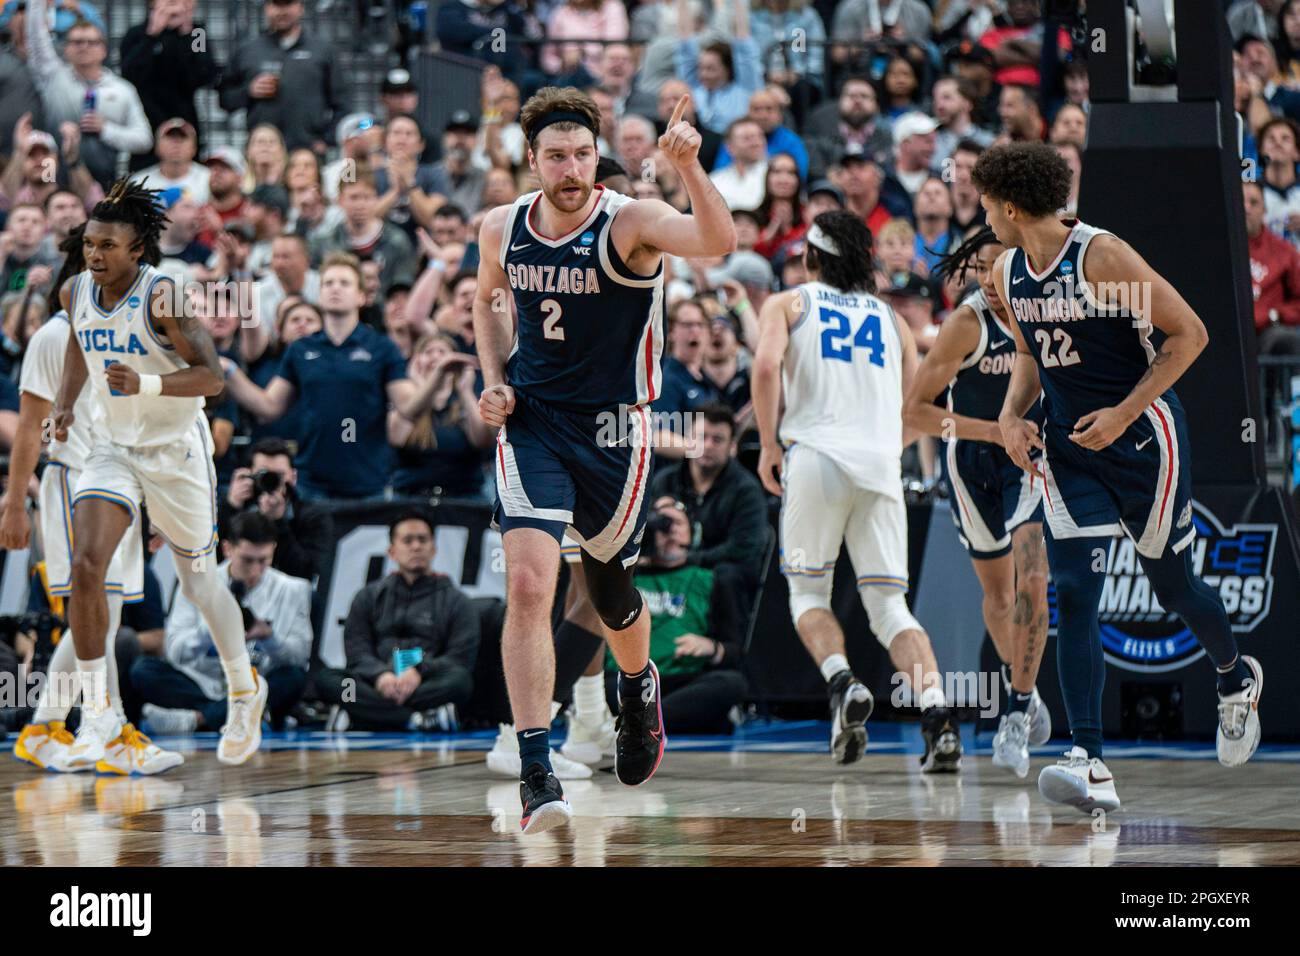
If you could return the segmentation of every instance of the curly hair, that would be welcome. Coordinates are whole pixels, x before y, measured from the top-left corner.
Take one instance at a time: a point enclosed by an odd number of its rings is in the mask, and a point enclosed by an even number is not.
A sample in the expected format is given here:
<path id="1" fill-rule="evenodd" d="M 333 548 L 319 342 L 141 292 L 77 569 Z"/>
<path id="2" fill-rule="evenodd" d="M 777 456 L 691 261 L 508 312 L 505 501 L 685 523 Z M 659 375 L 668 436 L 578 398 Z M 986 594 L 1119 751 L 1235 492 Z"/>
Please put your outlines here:
<path id="1" fill-rule="evenodd" d="M 600 127 L 600 110 L 589 95 L 575 88 L 548 86 L 540 89 L 525 103 L 520 113 L 519 122 L 530 148 L 535 149 L 537 136 L 540 131 L 536 129 L 536 124 L 548 114 L 558 111 L 578 113 L 586 118 L 594 139 Z M 557 131 L 570 131 L 584 128 L 581 124 L 569 121 L 562 121 L 553 125 Z"/>
<path id="2" fill-rule="evenodd" d="M 978 251 L 988 245 L 1001 244 L 991 228 L 986 226 L 965 241 L 955 249 L 940 258 L 931 274 L 941 281 L 954 274 L 963 286 L 969 269 Z"/>
<path id="3" fill-rule="evenodd" d="M 157 267 L 162 258 L 159 242 L 162 231 L 169 220 L 159 198 L 162 191 L 146 188 L 143 180 L 134 181 L 123 179 L 114 183 L 106 198 L 94 206 L 89 220 L 107 223 L 121 223 L 131 226 L 135 235 L 135 244 L 142 245 L 141 262 Z"/>
<path id="4" fill-rule="evenodd" d="M 1038 218 L 1053 215 L 1068 202 L 1071 183 L 1071 173 L 1068 165 L 1054 147 L 1043 142 L 1001 144 L 986 150 L 977 161 L 972 171 L 972 182 L 980 192 L 999 201 L 1010 202 L 1031 217 Z"/>
<path id="5" fill-rule="evenodd" d="M 812 222 L 835 243 L 839 251 L 838 255 L 830 254 L 809 243 L 805 246 L 808 269 L 818 271 L 818 280 L 842 292 L 861 291 L 872 293 L 876 291 L 873 263 L 873 235 L 859 216 L 846 211 L 834 210 L 819 214 Z"/>

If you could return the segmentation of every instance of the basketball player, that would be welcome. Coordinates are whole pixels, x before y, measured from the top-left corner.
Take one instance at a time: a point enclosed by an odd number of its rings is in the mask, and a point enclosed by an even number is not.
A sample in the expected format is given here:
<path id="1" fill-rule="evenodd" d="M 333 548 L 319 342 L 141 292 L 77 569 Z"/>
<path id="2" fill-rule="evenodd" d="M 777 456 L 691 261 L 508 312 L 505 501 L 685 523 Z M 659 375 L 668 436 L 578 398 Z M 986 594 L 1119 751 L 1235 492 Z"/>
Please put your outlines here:
<path id="1" fill-rule="evenodd" d="M 105 585 L 108 619 L 105 643 L 106 674 L 110 704 L 123 724 L 122 732 L 108 745 L 104 758 L 95 763 L 68 761 L 74 739 L 64 726 L 75 697 L 75 646 L 69 630 L 64 630 L 47 667 L 46 679 L 31 722 L 23 727 L 13 749 L 14 757 L 39 768 L 63 772 L 95 769 L 107 773 L 153 775 L 184 763 L 182 754 L 160 748 L 125 720 L 112 644 L 120 624 L 122 604 L 143 600 L 143 557 L 139 529 L 133 522 L 110 561 Z M 71 329 L 66 311 L 58 311 L 32 336 L 23 359 L 20 383 L 21 397 L 19 427 L 9 463 L 10 482 L 0 515 L 0 547 L 13 550 L 27 548 L 30 530 L 24 507 L 25 492 L 40 454 L 43 431 L 57 393 Z M 71 588 L 72 546 L 71 492 L 76 486 L 92 443 L 88 394 L 83 393 L 74 405 L 75 419 L 66 442 L 52 441 L 40 483 L 39 510 L 48 592 L 55 598 L 67 598 Z M 53 287 L 56 296 L 66 281 L 83 270 L 82 229 L 79 225 L 59 246 L 67 257 Z"/>
<path id="2" fill-rule="evenodd" d="M 960 736 L 947 706 L 929 638 L 907 608 L 907 525 L 902 493 L 901 454 L 905 445 L 901 402 L 915 372 L 918 354 L 909 329 L 875 293 L 871 233 L 855 214 L 836 211 L 819 214 L 806 235 L 805 262 L 809 281 L 767 299 L 760 312 L 760 334 L 753 375 L 754 407 L 762 441 L 758 474 L 766 490 L 783 498 L 781 517 L 781 567 L 789 583 L 791 613 L 797 632 L 827 681 L 832 713 L 831 757 L 840 765 L 857 761 L 868 743 L 865 723 L 875 705 L 871 693 L 849 670 L 842 631 L 830 608 L 833 574 L 842 543 L 846 543 L 872 630 L 920 700 L 925 751 L 920 765 L 923 772 L 956 772 L 961 764 Z M 786 411 L 777 429 L 783 384 Z"/>
<path id="3" fill-rule="evenodd" d="M 1029 745 L 1044 744 L 1051 736 L 1050 716 L 1035 687 L 1048 627 L 1047 570 L 1042 527 L 1041 488 L 1004 453 L 997 421 L 1016 354 L 1006 312 L 992 285 L 992 265 L 1004 248 L 989 229 L 983 229 L 940 262 L 935 275 L 956 274 L 962 284 L 972 263 L 979 285 L 946 318 L 919 369 L 904 404 L 904 424 L 924 433 L 946 439 L 947 482 L 952 515 L 983 591 L 982 616 L 1002 664 L 1002 678 L 1007 687 L 1008 711 L 1001 718 L 993 747 L 993 763 L 1025 778 L 1030 766 Z M 933 401 L 948 388 L 947 410 L 937 407 Z M 1041 422 L 1040 408 L 1030 415 Z"/>
<path id="4" fill-rule="evenodd" d="M 1241 766 L 1255 753 L 1260 737 L 1258 706 L 1264 677 L 1258 661 L 1240 654 L 1220 597 L 1194 572 L 1189 440 L 1185 414 L 1172 388 L 1209 341 L 1203 323 L 1172 286 L 1123 241 L 1100 229 L 1055 214 L 1068 200 L 1071 172 L 1050 145 L 1024 143 L 995 147 L 981 156 L 972 174 L 991 228 L 1007 248 L 994 265 L 995 291 L 1015 320 L 1011 329 L 1018 353 L 999 420 L 1004 446 L 1012 460 L 1044 481 L 1048 557 L 1057 597 L 1059 673 L 1074 745 L 1062 762 L 1039 773 L 1039 790 L 1047 800 L 1087 811 L 1120 807 L 1114 781 L 1102 758 L 1101 700 L 1105 670 L 1097 616 L 1111 538 L 1123 532 L 1134 541 L 1141 565 L 1163 607 L 1178 615 L 1196 636 L 1218 671 L 1218 759 L 1226 766 Z M 1042 390 L 1045 427 L 1024 417 Z M 1040 464 L 1030 459 L 1033 448 L 1045 450 Z"/>
<path id="5" fill-rule="evenodd" d="M 595 184 L 599 113 L 591 98 L 576 90 L 546 87 L 526 102 L 519 118 L 528 144 L 528 161 L 542 188 L 488 213 L 480 232 L 481 263 L 474 312 L 475 337 L 486 386 L 479 407 L 487 424 L 501 427 L 496 453 L 497 521 L 504 538 L 508 603 L 501 650 L 520 749 L 522 830 L 535 833 L 566 823 L 572 813 L 549 761 L 549 730 L 554 672 L 551 613 L 565 529 L 581 547 L 587 590 L 620 670 L 615 772 L 621 783 L 638 786 L 653 775 L 664 753 L 659 677 L 648 656 L 650 622 L 632 578 L 645 521 L 651 455 L 649 406 L 660 390 L 663 253 L 688 257 L 726 254 L 736 243 L 729 210 L 697 160 L 701 135 L 681 119 L 688 99 L 683 96 L 658 146 L 687 187 L 694 215 L 683 215 L 664 202 L 632 200 Z M 517 344 L 508 303 L 512 301 L 518 316 Z"/>
<path id="6" fill-rule="evenodd" d="M 147 498 L 152 523 L 172 548 L 181 591 L 201 609 L 226 673 L 229 709 L 216 756 L 225 764 L 241 764 L 259 748 L 267 685 L 249 664 L 240 607 L 215 571 L 216 513 L 212 439 L 202 400 L 223 390 L 222 372 L 213 342 L 176 293 L 173 282 L 157 271 L 159 235 L 166 220 L 155 191 L 122 179 L 93 210 L 82 235 L 86 268 L 62 287 L 59 297 L 72 325 L 54 412 L 54 438 L 64 443 L 77 419 L 75 404 L 88 382 L 92 443 L 73 497 L 73 552 L 69 614 L 82 693 L 81 723 L 68 759 L 96 763 L 123 728 L 120 718 L 108 705 L 104 638 L 109 620 L 104 592 L 109 561 Z"/>

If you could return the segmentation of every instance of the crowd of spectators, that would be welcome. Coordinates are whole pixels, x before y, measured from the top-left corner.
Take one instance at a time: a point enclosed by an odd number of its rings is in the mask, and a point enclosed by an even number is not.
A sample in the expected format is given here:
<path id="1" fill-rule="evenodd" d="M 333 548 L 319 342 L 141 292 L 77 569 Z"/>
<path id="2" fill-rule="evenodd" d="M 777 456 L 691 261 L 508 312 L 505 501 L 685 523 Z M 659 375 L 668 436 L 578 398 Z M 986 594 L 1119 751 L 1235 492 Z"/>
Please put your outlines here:
<path id="1" fill-rule="evenodd" d="M 320 499 L 373 499 L 388 495 L 491 500 L 491 432 L 480 419 L 473 325 L 478 227 L 487 211 L 535 188 L 518 119 L 522 102 L 543 84 L 584 88 L 601 108 L 599 180 L 608 188 L 686 208 L 686 192 L 655 145 L 680 97 L 704 137 L 699 157 L 732 211 L 740 242 L 729 258 L 666 261 L 664 386 L 655 411 L 701 415 L 668 417 L 654 493 L 665 501 L 665 539 L 683 544 L 685 566 L 708 569 L 708 585 L 658 565 L 656 583 L 710 594 L 699 614 L 721 628 L 708 645 L 711 668 L 735 659 L 757 584 L 769 503 L 736 456 L 752 423 L 748 372 L 763 299 L 803 280 L 804 233 L 819 212 L 846 208 L 873 231 L 879 290 L 912 328 L 922 353 L 964 290 L 930 276 L 938 259 L 984 223 L 970 171 L 983 149 L 1006 141 L 1047 140 L 1071 163 L 1075 184 L 1063 215 L 1075 212 L 1090 110 L 1084 35 L 1065 21 L 1046 27 L 1035 0 L 446 0 L 429 10 L 426 41 L 482 65 L 479 102 L 455 104 L 438 128 L 422 127 L 420 93 L 395 48 L 368 110 L 345 112 L 349 79 L 303 0 L 267 0 L 261 34 L 205 44 L 193 0 L 153 0 L 146 19 L 115 38 L 90 0 L 8 0 L 0 14 L 0 313 L 0 453 L 16 428 L 16 382 L 26 341 L 50 311 L 46 295 L 62 260 L 56 247 L 127 168 L 160 190 L 171 220 L 162 242 L 164 272 L 222 292 L 195 297 L 228 371 L 228 390 L 208 407 L 218 456 L 220 527 L 231 582 L 242 580 L 274 673 L 272 711 L 282 712 L 303 666 L 296 608 L 263 616 L 261 601 L 301 599 L 283 580 L 314 580 L 328 561 L 333 533 Z M 1240 0 L 1223 6 L 1233 33 L 1237 104 L 1259 181 L 1244 188 L 1261 350 L 1300 355 L 1300 0 Z M 324 681 L 334 694 L 349 674 L 371 688 L 352 705 L 359 724 L 402 727 L 463 696 L 475 662 L 468 620 L 428 570 L 433 546 L 414 522 L 392 534 L 394 575 L 360 592 L 347 621 L 348 668 Z M 183 712 L 200 728 L 219 720 L 208 642 L 183 604 L 172 611 L 163 655 L 136 667 L 153 705 Z M 409 677 L 391 673 L 393 594 L 435 605 L 438 633 L 419 635 L 425 657 Z M 214 144 L 195 95 L 206 88 L 249 132 L 239 145 Z M 937 476 L 933 454 L 922 447 L 905 474 L 931 485 Z"/>

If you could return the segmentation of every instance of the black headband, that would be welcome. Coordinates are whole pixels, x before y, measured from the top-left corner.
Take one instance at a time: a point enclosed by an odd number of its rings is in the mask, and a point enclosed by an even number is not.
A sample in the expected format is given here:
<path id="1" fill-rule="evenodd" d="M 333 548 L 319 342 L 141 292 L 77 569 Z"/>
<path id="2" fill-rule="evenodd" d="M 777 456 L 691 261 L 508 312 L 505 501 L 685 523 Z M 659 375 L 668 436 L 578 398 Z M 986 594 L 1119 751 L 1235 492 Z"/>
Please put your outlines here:
<path id="1" fill-rule="evenodd" d="M 547 126 L 561 122 L 572 122 L 592 132 L 595 137 L 597 132 L 586 115 L 574 111 L 556 110 L 546 114 L 534 123 L 531 138 L 533 142 Z"/>

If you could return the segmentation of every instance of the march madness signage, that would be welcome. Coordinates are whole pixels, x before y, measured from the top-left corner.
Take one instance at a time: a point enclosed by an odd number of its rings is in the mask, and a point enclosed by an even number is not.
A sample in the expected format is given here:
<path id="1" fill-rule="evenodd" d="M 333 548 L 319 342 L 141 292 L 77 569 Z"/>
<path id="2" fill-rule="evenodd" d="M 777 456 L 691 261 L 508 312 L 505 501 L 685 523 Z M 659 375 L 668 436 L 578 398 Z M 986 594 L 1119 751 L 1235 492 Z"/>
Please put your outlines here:
<path id="1" fill-rule="evenodd" d="M 1133 541 L 1125 536 L 1110 542 L 1106 578 L 1099 606 L 1100 632 L 1104 655 L 1110 663 L 1125 670 L 1150 673 L 1180 669 L 1205 654 L 1195 637 L 1177 616 L 1162 607 L 1142 569 Z M 1270 614 L 1274 589 L 1273 566 L 1278 537 L 1278 525 L 1266 523 L 1236 523 L 1227 528 L 1204 504 L 1193 500 L 1191 520 L 1198 534 L 1191 547 L 1194 572 L 1217 591 L 1224 604 L 1235 635 L 1253 632 Z M 1051 633 L 1056 634 L 1056 604 L 1054 588 L 1049 588 Z"/>

